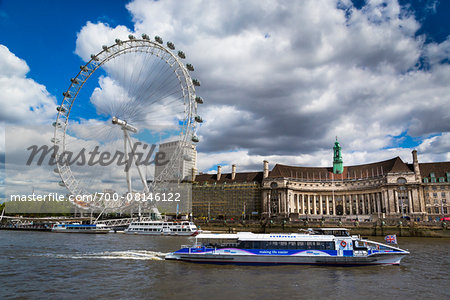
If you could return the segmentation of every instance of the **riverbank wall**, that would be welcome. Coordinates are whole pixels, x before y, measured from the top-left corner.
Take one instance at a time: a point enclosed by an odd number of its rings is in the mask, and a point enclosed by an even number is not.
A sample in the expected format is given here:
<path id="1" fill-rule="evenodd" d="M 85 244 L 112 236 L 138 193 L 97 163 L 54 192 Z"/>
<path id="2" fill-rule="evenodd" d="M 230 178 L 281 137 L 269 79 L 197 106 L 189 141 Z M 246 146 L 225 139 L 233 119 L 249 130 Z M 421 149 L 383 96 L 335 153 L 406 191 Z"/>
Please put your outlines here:
<path id="1" fill-rule="evenodd" d="M 202 230 L 214 232 L 242 232 L 244 231 L 258 233 L 299 233 L 303 232 L 309 228 L 318 228 L 322 227 L 333 228 L 345 228 L 349 229 L 352 235 L 370 236 L 384 236 L 394 234 L 400 237 L 422 237 L 445 238 L 450 238 L 450 227 L 447 223 L 419 224 L 414 222 L 409 224 L 383 224 L 379 222 L 375 223 L 353 223 L 349 224 L 341 223 L 315 222 L 309 223 L 302 222 L 292 223 L 288 222 L 284 223 L 256 222 L 238 222 L 234 223 L 224 222 L 195 222 Z"/>

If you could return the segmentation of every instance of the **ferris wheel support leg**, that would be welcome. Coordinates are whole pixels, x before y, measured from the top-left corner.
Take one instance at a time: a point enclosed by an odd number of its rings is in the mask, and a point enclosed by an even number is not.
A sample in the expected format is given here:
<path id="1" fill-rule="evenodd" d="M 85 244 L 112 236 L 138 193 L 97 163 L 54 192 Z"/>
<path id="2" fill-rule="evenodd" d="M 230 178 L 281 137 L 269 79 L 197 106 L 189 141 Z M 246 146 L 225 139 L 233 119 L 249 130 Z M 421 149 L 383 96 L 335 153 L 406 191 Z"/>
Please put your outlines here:
<path id="1" fill-rule="evenodd" d="M 143 173 L 136 160 L 135 161 L 135 165 L 137 169 L 141 180 L 144 187 L 145 194 L 146 193 L 150 192 L 149 191 L 147 183 L 145 178 L 144 177 Z M 130 157 L 134 158 L 135 154 L 133 144 L 132 146 L 132 142 L 128 134 L 126 134 L 126 137 L 128 141 L 130 146 L 130 149 L 132 156 Z"/>
<path id="2" fill-rule="evenodd" d="M 122 129 L 124 133 L 124 150 L 125 156 L 127 160 L 125 161 L 127 162 L 126 165 L 128 165 L 128 159 L 130 159 L 128 155 L 127 143 L 128 133 L 127 135 L 127 130 L 122 128 Z M 129 168 L 127 168 L 125 172 L 126 172 L 126 177 L 128 189 L 129 194 L 130 193 L 132 192 L 131 185 L 131 180 L 129 172 Z"/>

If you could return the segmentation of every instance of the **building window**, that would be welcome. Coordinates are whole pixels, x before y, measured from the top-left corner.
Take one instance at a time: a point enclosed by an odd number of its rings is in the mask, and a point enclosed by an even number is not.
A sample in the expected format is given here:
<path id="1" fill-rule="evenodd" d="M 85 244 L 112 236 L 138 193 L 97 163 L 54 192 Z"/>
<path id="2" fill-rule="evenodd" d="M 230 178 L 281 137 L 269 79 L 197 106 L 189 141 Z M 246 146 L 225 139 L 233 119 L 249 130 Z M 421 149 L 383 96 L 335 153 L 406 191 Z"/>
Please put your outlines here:
<path id="1" fill-rule="evenodd" d="M 398 201 L 399 211 L 403 214 L 409 213 L 409 206 L 408 191 L 405 185 L 407 181 L 406 180 L 406 179 L 401 177 L 397 179 L 397 183 L 401 186 L 398 187 Z"/>
<path id="2" fill-rule="evenodd" d="M 437 186 L 432 186 L 433 191 L 434 190 L 437 190 Z"/>
<path id="3" fill-rule="evenodd" d="M 406 179 L 401 177 L 402 178 L 398 178 L 397 181 L 398 184 L 405 184 L 407 182 Z"/>
<path id="4" fill-rule="evenodd" d="M 434 211 L 437 215 L 439 212 L 439 207 L 435 207 L 434 210 Z"/>
<path id="5" fill-rule="evenodd" d="M 429 207 L 428 206 L 427 210 L 430 215 L 431 213 L 431 208 Z"/>
<path id="6" fill-rule="evenodd" d="M 446 214 L 448 213 L 447 207 L 443 207 L 443 213 Z"/>
<path id="7" fill-rule="evenodd" d="M 437 193 L 433 193 L 433 197 L 437 197 Z"/>
<path id="8" fill-rule="evenodd" d="M 443 199 L 446 195 L 446 193 L 445 192 L 441 192 L 441 197 L 443 197 Z"/>

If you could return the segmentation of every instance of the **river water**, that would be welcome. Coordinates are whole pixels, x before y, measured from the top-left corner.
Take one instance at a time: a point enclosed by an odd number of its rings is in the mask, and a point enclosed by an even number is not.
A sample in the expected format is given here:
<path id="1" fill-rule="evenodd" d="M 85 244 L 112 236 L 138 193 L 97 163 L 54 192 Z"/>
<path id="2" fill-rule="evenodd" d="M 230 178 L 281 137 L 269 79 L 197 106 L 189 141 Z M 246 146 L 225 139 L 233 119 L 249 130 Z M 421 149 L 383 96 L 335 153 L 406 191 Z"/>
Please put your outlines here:
<path id="1" fill-rule="evenodd" d="M 411 255 L 403 259 L 400 266 L 336 267 L 310 266 L 232 266 L 197 264 L 162 260 L 165 253 L 178 249 L 180 245 L 190 243 L 192 238 L 176 237 L 157 237 L 116 234 L 101 235 L 6 231 L 2 230 L 0 234 L 0 299 L 11 298 L 90 299 L 131 299 L 135 298 L 158 299 L 180 299 L 184 298 L 203 299 L 295 299 L 299 298 L 368 299 L 402 298 L 417 299 L 450 299 L 450 239 L 416 238 L 398 238 L 400 247 L 411 251 Z M 382 241 L 374 236 L 373 240 Z"/>

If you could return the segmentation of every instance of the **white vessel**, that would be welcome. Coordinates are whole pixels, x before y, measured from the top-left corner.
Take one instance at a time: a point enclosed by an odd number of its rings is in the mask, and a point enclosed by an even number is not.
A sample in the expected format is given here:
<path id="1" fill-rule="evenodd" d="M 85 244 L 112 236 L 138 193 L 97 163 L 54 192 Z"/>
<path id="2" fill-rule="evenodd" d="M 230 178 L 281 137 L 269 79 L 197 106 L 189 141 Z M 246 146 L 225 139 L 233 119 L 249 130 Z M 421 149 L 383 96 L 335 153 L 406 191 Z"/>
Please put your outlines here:
<path id="1" fill-rule="evenodd" d="M 92 224 L 94 225 L 86 224 L 82 224 L 76 223 L 68 224 L 62 223 L 64 224 L 57 224 L 53 225 L 52 230 L 52 232 L 69 233 L 93 233 L 100 234 L 98 233 L 104 234 L 109 233 L 110 229 L 101 224 Z"/>
<path id="2" fill-rule="evenodd" d="M 311 230 L 304 234 L 291 233 L 255 234 L 248 232 L 242 232 L 234 234 L 200 234 L 196 237 L 194 245 L 184 246 L 179 250 L 165 256 L 166 260 L 178 260 L 194 262 L 228 264 L 309 264 L 332 265 L 360 265 L 383 264 L 399 264 L 402 258 L 410 252 L 395 247 L 361 238 L 357 236 L 350 236 L 347 229 L 339 228 L 324 228 Z"/>
<path id="3" fill-rule="evenodd" d="M 187 236 L 193 236 L 198 235 L 199 231 L 197 227 L 193 222 L 185 221 L 169 221 L 155 220 L 157 221 L 150 220 L 152 221 L 136 221 L 131 223 L 127 229 L 125 229 L 125 233 L 132 234 L 162 235 Z"/>

